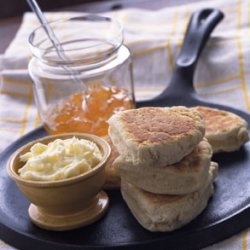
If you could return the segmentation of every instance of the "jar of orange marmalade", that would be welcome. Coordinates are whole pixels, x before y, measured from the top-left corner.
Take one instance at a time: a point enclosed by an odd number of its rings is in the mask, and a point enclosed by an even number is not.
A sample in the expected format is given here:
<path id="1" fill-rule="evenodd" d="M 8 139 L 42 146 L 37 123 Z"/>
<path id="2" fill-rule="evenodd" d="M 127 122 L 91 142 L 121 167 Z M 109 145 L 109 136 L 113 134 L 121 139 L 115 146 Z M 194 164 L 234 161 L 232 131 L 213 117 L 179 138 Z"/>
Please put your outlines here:
<path id="1" fill-rule="evenodd" d="M 134 108 L 134 96 L 132 72 L 132 64 L 129 50 L 123 44 L 123 34 L 122 29 L 118 22 L 110 18 L 94 15 L 85 15 L 83 16 L 71 18 L 50 23 L 52 40 L 48 38 L 48 35 L 42 25 L 30 34 L 29 40 L 33 56 L 29 64 L 29 72 L 33 82 L 35 99 L 38 110 L 45 129 L 51 134 L 55 134 L 69 132 L 82 132 L 95 134 L 100 136 L 107 135 L 108 127 L 107 121 L 111 115 L 119 111 Z"/>

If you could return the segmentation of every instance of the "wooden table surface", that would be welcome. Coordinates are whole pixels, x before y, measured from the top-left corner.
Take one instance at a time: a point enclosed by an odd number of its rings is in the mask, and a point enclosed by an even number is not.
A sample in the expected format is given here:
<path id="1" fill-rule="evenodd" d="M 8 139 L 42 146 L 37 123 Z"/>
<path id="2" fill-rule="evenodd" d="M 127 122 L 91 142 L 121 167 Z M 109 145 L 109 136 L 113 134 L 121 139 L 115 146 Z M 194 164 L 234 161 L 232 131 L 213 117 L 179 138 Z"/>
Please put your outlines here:
<path id="1" fill-rule="evenodd" d="M 141 8 L 153 10 L 158 9 L 169 6 L 175 5 L 179 5 L 186 2 L 195 2 L 200 0 L 155 0 L 115 0 L 101 1 L 73 6 L 63 8 L 57 11 L 69 11 L 88 12 L 95 13 L 109 11 L 113 9 L 132 7 L 136 7 Z M 4 19 L 0 20 L 0 54 L 4 53 L 5 50 L 15 35 L 21 23 L 22 17 L 16 17 L 14 18 Z"/>

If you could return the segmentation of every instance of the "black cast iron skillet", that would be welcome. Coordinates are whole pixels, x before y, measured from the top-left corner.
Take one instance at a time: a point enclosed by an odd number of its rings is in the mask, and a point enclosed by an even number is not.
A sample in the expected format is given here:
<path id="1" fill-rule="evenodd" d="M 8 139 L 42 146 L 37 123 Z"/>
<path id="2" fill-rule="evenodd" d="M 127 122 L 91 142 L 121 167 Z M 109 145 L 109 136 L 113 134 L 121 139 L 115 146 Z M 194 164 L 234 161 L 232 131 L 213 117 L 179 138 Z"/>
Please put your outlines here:
<path id="1" fill-rule="evenodd" d="M 203 10 L 195 12 L 192 16 L 188 26 L 180 53 L 176 59 L 175 66 L 171 80 L 168 86 L 164 89 L 162 93 L 153 99 L 140 101 L 137 102 L 137 107 L 152 106 L 167 106 L 184 105 L 189 107 L 199 105 L 226 110 L 237 114 L 245 119 L 250 124 L 250 115 L 240 110 L 231 107 L 205 102 L 197 95 L 193 86 L 193 81 L 196 65 L 200 55 L 211 33 L 217 24 L 225 17 L 221 11 L 214 9 L 203 9 Z"/>
<path id="2" fill-rule="evenodd" d="M 9 157 L 21 146 L 33 140 L 48 135 L 43 128 L 38 128 L 21 138 L 4 151 L 0 156 L 0 238 L 20 249 L 55 250 L 92 250 L 96 249 L 103 250 L 132 250 L 171 249 L 180 250 L 199 249 L 234 235 L 249 226 L 250 208 L 250 143 L 245 144 L 239 151 L 227 154 L 219 154 L 213 159 L 220 164 L 219 173 L 214 183 L 215 191 L 205 210 L 196 218 L 184 227 L 173 232 L 153 233 L 142 228 L 129 211 L 118 190 L 109 191 L 110 203 L 108 212 L 101 220 L 89 226 L 66 232 L 50 232 L 39 228 L 33 225 L 28 216 L 28 210 L 29 202 L 25 199 L 11 179 L 7 175 L 5 170 Z M 214 27 L 223 17 L 222 13 L 216 10 L 207 9 L 194 14 L 187 33 L 182 51 L 176 62 L 176 68 L 170 86 L 159 96 L 153 100 L 139 104 L 159 106 L 175 105 L 184 104 L 188 106 L 199 105 L 214 106 L 233 111 L 233 109 L 201 102 L 194 92 L 192 85 L 193 73 L 200 53 L 209 35 Z M 249 121 L 248 117 L 245 113 L 235 110 L 237 114 L 241 115 Z"/>

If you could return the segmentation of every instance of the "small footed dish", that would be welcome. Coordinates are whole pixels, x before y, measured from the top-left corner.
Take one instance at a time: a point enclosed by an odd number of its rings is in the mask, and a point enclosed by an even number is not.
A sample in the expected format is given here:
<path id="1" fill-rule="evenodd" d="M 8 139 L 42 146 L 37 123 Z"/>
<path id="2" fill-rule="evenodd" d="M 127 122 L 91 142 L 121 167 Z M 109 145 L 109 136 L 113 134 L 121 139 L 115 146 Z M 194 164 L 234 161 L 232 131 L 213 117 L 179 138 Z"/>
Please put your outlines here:
<path id="1" fill-rule="evenodd" d="M 93 223 L 94 222 L 103 216 L 108 207 L 109 199 L 106 193 L 102 189 L 105 182 L 105 165 L 110 155 L 111 151 L 109 144 L 101 138 L 93 135 L 80 133 L 70 133 L 44 137 L 29 143 L 23 146 L 12 155 L 7 165 L 7 171 L 9 176 L 14 180 L 21 191 L 31 203 L 29 207 L 29 216 L 33 223 L 44 229 L 58 231 L 70 230 Z M 84 173 L 76 176 L 61 180 L 41 181 L 28 180 L 23 178 L 19 175 L 18 170 L 25 164 L 20 160 L 20 156 L 30 151 L 30 148 L 37 143 L 47 144 L 57 139 L 65 140 L 74 137 L 80 139 L 84 139 L 95 143 L 100 150 L 102 157 L 100 161 L 96 166 Z"/>

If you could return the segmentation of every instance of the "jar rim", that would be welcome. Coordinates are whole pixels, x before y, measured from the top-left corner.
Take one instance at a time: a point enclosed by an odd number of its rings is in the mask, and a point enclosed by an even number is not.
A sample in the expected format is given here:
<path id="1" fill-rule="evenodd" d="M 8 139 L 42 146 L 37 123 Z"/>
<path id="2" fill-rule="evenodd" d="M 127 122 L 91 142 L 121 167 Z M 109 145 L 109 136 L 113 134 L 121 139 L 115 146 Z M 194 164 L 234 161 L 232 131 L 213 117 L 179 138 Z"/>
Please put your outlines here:
<path id="1" fill-rule="evenodd" d="M 81 61 L 85 59 L 89 61 L 89 59 L 98 60 L 105 58 L 113 53 L 118 50 L 123 43 L 123 30 L 122 26 L 119 21 L 113 18 L 105 16 L 93 14 L 82 14 L 71 17 L 60 19 L 50 22 L 48 22 L 57 38 L 56 28 L 55 30 L 56 25 L 63 25 L 71 22 L 74 23 L 74 21 L 79 21 L 83 24 L 87 22 L 92 23 L 98 26 L 98 24 L 107 24 L 107 28 L 112 30 L 114 32 L 106 34 L 104 29 L 100 34 L 100 39 L 95 38 L 97 43 L 90 45 L 86 45 L 75 48 L 65 48 L 70 44 L 74 42 L 81 42 L 80 38 L 78 36 L 78 40 L 74 40 L 74 36 L 66 41 L 62 41 L 58 39 L 60 42 L 60 46 L 63 45 L 61 48 L 55 48 L 50 41 L 48 36 L 45 31 L 45 24 L 40 25 L 36 29 L 31 32 L 28 39 L 33 55 L 39 58 L 43 58 L 43 57 L 48 51 L 51 53 L 75 53 L 80 52 L 86 57 L 81 59 Z M 87 54 L 86 51 L 94 49 L 98 50 L 98 49 L 106 43 L 110 45 L 108 49 L 101 51 L 101 53 L 91 53 Z M 85 30 L 82 34 L 85 42 L 89 39 L 89 40 L 94 39 L 91 37 L 91 33 L 93 34 L 94 30 L 90 31 L 88 36 L 88 31 Z M 39 36 L 39 32 L 43 34 L 43 39 L 38 41 L 35 39 Z M 76 60 L 71 58 L 69 62 L 68 60 L 67 63 L 73 63 L 80 60 L 78 59 Z M 61 29 L 60 32 L 64 33 L 65 37 L 67 36 L 67 32 L 70 32 L 68 28 L 65 33 Z M 43 47 L 41 46 L 49 42 L 51 46 Z M 58 63 L 60 60 L 57 59 L 51 60 L 47 60 Z M 94 35 L 98 36 L 98 32 Z"/>

